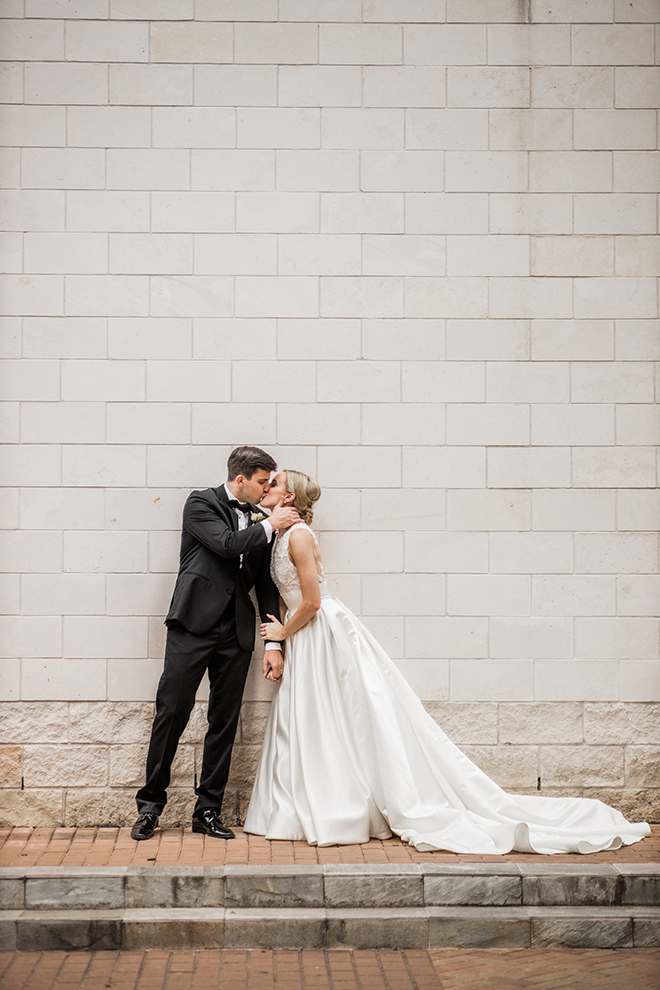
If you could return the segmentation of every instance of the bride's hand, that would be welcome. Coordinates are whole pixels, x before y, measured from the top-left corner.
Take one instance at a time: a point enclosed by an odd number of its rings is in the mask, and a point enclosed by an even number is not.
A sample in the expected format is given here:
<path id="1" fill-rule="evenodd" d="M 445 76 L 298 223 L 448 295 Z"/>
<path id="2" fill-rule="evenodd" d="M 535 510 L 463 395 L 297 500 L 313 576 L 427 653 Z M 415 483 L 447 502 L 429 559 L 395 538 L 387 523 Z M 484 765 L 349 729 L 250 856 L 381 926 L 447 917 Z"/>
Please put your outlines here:
<path id="1" fill-rule="evenodd" d="M 272 620 L 270 623 L 262 623 L 260 626 L 260 634 L 263 640 L 276 641 L 283 641 L 285 637 L 283 625 L 272 615 L 268 613 L 268 618 Z"/>

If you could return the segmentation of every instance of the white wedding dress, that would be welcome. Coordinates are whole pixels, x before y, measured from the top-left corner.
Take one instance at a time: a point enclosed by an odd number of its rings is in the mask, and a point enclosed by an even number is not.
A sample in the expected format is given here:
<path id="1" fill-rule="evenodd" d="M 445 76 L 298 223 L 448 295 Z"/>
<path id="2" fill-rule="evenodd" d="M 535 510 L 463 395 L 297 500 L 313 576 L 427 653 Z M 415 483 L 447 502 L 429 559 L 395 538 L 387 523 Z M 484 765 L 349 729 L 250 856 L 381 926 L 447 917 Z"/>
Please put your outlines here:
<path id="1" fill-rule="evenodd" d="M 271 708 L 263 748 L 244 830 L 274 839 L 304 840 L 313 845 L 364 843 L 371 837 L 388 838 L 394 833 L 420 850 L 443 850 L 471 854 L 596 852 L 635 842 L 650 834 L 648 823 L 629 823 L 621 813 L 595 799 L 512 795 L 504 791 L 462 753 L 429 716 L 399 670 L 362 623 L 329 592 L 321 572 L 321 606 L 315 617 L 287 640 L 284 676 Z M 276 539 L 270 571 L 291 616 L 302 599 L 297 572 L 287 553 L 291 528 Z"/>

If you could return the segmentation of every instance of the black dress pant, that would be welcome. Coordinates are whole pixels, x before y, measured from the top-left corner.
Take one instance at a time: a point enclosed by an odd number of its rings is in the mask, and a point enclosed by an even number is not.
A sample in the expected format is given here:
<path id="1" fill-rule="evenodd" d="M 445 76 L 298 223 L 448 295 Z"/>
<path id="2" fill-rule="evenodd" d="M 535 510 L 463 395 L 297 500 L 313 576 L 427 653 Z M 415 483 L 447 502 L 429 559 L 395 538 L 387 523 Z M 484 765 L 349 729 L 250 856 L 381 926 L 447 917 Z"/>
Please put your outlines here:
<path id="1" fill-rule="evenodd" d="M 207 717 L 209 725 L 204 741 L 202 768 L 198 786 L 195 812 L 208 809 L 220 810 L 229 772 L 232 749 L 239 719 L 241 701 L 252 653 L 241 648 L 237 640 L 235 604 L 233 600 L 219 621 L 206 633 L 199 635 L 190 632 L 178 623 L 172 623 L 168 629 L 163 671 L 157 691 L 156 709 L 147 758 L 146 783 L 135 795 L 139 813 L 150 811 L 160 816 L 166 803 L 172 763 L 181 736 L 188 722 L 195 700 L 196 692 L 205 671 L 209 673 L 210 691 Z"/>

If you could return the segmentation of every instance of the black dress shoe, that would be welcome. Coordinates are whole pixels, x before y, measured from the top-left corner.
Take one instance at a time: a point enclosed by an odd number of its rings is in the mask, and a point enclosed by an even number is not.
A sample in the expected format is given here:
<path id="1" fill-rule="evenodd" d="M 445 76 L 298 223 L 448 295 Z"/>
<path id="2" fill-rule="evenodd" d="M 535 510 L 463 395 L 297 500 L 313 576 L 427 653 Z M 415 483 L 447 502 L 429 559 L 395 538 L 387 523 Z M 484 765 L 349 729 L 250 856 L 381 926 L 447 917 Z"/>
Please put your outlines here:
<path id="1" fill-rule="evenodd" d="M 152 812 L 146 812 L 139 815 L 131 830 L 131 837 L 135 840 L 139 841 L 151 838 L 154 834 L 157 826 L 159 816 Z"/>
<path id="2" fill-rule="evenodd" d="M 218 816 L 218 812 L 213 809 L 205 809 L 193 815 L 192 824 L 192 831 L 227 840 L 235 837 L 234 832 L 222 824 Z"/>

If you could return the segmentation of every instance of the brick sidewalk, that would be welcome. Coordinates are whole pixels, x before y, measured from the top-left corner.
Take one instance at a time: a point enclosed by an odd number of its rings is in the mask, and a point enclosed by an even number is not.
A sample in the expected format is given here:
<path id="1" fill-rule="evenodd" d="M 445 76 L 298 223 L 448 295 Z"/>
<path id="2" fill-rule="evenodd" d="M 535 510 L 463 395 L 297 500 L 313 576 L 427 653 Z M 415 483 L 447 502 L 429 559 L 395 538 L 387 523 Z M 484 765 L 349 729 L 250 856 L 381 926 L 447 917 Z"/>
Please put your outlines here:
<path id="1" fill-rule="evenodd" d="M 539 949 L 498 949 L 489 950 L 363 950 L 357 951 L 235 950 L 87 952 L 12 953 L 0 951 L 0 989 L 5 990 L 217 990 L 408 990 L 520 990 L 527 988 L 550 990 L 631 990 L 657 990 L 660 985 L 660 949 L 583 950 Z"/>
<path id="2" fill-rule="evenodd" d="M 0 867 L 19 866 L 138 866 L 143 865 L 218 866 L 230 864 L 268 865 L 346 863 L 418 863 L 422 862 L 455 863 L 485 862 L 652 863 L 660 862 L 660 825 L 654 825 L 651 836 L 638 843 L 616 851 L 583 856 L 578 854 L 543 856 L 514 853 L 504 856 L 472 856 L 441 852 L 419 852 L 395 838 L 383 841 L 372 839 L 366 844 L 323 847 L 313 847 L 302 841 L 271 841 L 236 830 L 236 839 L 228 842 L 192 833 L 191 829 L 175 828 L 160 830 L 153 839 L 138 843 L 132 840 L 129 828 L 26 828 L 0 829 Z"/>

